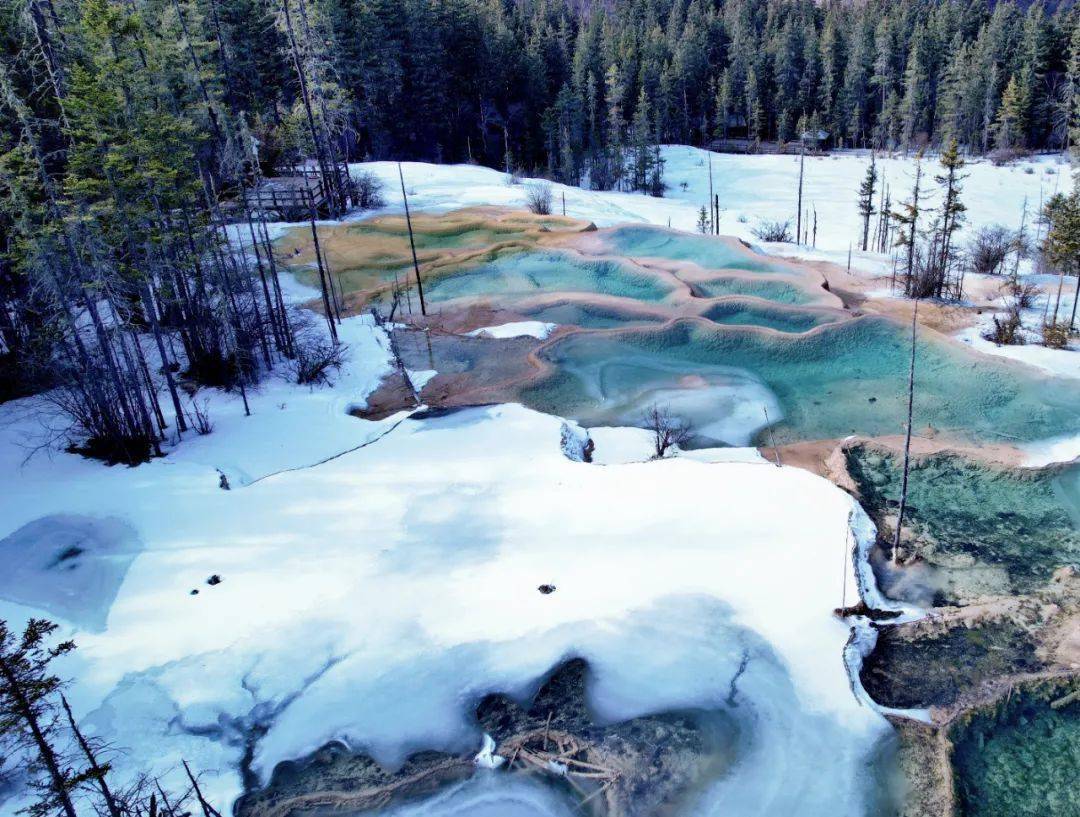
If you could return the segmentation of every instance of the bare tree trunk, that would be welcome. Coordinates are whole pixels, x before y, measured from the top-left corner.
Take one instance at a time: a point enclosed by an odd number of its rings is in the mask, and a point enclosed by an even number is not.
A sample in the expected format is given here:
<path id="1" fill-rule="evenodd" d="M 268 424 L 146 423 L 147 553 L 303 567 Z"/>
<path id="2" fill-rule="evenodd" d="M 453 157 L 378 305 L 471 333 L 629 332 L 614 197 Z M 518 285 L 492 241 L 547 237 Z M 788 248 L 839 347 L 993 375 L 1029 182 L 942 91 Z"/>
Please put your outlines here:
<path id="1" fill-rule="evenodd" d="M 338 337 L 334 319 L 334 313 L 332 308 L 328 286 L 328 273 L 324 265 L 316 224 L 314 206 L 310 211 L 310 224 L 320 281 L 322 298 L 327 321 L 334 344 L 338 343 Z"/>
<path id="2" fill-rule="evenodd" d="M 796 238 L 796 243 L 801 243 L 802 207 L 804 170 L 805 144 L 802 144 L 800 151 L 799 175 L 798 186 L 797 213 Z"/>
<path id="3" fill-rule="evenodd" d="M 220 813 L 206 800 L 196 779 L 192 773 L 186 760 L 183 760 L 183 765 L 186 773 L 191 783 L 197 799 L 205 817 L 221 817 Z"/>
<path id="4" fill-rule="evenodd" d="M 912 318 L 911 343 L 908 394 L 908 404 L 902 476 L 901 493 L 893 544 L 892 560 L 894 564 L 898 564 L 901 535 L 906 507 L 909 478 L 910 460 L 910 450 L 912 433 L 913 415 L 914 385 L 916 354 L 916 341 L 918 298 L 914 303 Z"/>
<path id="5" fill-rule="evenodd" d="M 403 176 L 402 166 L 398 161 L 399 176 L 403 198 L 407 222 L 410 244 L 422 315 L 426 317 L 426 306 L 416 252 L 413 232 L 411 222 L 411 218 Z"/>
<path id="6" fill-rule="evenodd" d="M 708 164 L 709 200 L 710 213 L 714 210 L 713 202 L 714 200 L 713 184 L 712 161 L 712 156 L 711 151 L 708 154 Z M 713 234 L 717 234 L 718 226 L 713 218 L 709 218 L 712 223 L 710 232 Z"/>
<path id="7" fill-rule="evenodd" d="M 91 771 L 106 804 L 110 817 L 122 817 L 121 811 L 117 802 L 106 781 L 107 768 L 103 768 L 97 761 L 94 751 L 80 730 L 65 695 L 61 694 L 61 701 L 71 729 L 81 750 L 87 759 Z"/>

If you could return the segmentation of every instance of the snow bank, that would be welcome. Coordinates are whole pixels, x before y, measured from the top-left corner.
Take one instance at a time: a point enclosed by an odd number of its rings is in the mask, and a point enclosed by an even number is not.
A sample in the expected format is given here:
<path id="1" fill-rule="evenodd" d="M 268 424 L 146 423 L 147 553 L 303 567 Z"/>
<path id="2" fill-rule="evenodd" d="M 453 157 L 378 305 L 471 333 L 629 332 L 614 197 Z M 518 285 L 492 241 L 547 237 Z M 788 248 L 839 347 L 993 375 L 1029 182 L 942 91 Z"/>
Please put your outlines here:
<path id="1" fill-rule="evenodd" d="M 508 338 L 526 336 L 544 339 L 557 328 L 557 324 L 539 321 L 517 321 L 490 327 L 484 327 L 471 331 L 467 335 L 494 338 Z"/>

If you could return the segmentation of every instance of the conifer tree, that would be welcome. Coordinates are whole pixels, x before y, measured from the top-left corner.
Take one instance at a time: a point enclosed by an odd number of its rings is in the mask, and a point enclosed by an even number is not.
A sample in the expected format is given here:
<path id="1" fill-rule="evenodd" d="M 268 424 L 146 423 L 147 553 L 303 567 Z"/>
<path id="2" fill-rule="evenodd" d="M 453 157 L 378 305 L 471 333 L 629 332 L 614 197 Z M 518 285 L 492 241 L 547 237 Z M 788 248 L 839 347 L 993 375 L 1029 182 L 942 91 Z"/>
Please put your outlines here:
<path id="1" fill-rule="evenodd" d="M 961 172 L 965 164 L 963 157 L 959 154 L 958 145 L 954 138 L 939 159 L 944 172 L 935 176 L 935 180 L 942 190 L 940 234 L 938 238 L 939 253 L 938 264 L 940 280 L 935 294 L 940 297 L 950 265 L 953 246 L 953 235 L 962 225 L 965 218 L 966 206 L 960 201 L 961 183 L 967 176 Z"/>
<path id="2" fill-rule="evenodd" d="M 1002 97 L 994 122 L 993 130 L 994 134 L 994 143 L 997 148 L 1006 150 L 1023 146 L 1023 134 L 1026 124 L 1024 120 L 1024 101 L 1020 85 L 1014 74 L 1009 80 Z"/>
<path id="3" fill-rule="evenodd" d="M 862 251 L 867 251 L 868 247 L 870 219 L 876 212 L 874 201 L 876 186 L 878 179 L 875 158 L 872 153 L 870 163 L 859 189 L 858 210 L 863 220 L 863 233 L 861 247 Z"/>
<path id="4" fill-rule="evenodd" d="M 59 722 L 54 699 L 62 684 L 50 669 L 51 661 L 74 650 L 74 644 L 69 641 L 53 645 L 49 643 L 57 625 L 40 619 L 31 619 L 21 635 L 12 632 L 4 621 L 0 621 L 0 736 L 10 741 L 17 753 L 25 753 L 35 759 L 30 763 L 31 782 L 39 797 L 29 809 L 30 817 L 44 817 L 58 812 L 67 817 L 77 817 L 73 796 L 76 789 L 88 780 L 90 773 L 72 768 L 60 749 Z"/>

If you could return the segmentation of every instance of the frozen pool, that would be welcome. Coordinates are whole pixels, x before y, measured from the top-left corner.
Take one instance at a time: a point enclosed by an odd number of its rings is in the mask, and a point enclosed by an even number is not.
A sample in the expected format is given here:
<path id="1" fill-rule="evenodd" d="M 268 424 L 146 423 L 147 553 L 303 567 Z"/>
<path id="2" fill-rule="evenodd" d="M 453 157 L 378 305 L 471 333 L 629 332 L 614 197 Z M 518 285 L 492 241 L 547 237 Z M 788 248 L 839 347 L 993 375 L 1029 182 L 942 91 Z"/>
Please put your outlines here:
<path id="1" fill-rule="evenodd" d="M 661 323 L 669 319 L 666 315 L 641 311 L 621 310 L 613 306 L 574 301 L 557 303 L 544 305 L 536 308 L 523 310 L 524 314 L 536 320 L 563 325 L 571 325 L 589 329 L 602 329 L 615 328 L 637 324 L 650 324 Z"/>

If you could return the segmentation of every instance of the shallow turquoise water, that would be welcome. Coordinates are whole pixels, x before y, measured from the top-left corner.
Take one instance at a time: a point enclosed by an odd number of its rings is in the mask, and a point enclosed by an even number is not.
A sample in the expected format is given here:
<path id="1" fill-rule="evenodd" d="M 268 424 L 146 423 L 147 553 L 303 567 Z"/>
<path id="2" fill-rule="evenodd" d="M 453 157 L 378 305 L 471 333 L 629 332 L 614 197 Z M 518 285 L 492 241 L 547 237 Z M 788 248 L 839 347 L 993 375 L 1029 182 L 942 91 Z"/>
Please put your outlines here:
<path id="1" fill-rule="evenodd" d="M 763 256 L 755 257 L 747 252 L 741 252 L 716 238 L 702 235 L 681 234 L 655 227 L 634 225 L 616 229 L 609 236 L 610 243 L 619 253 L 633 257 L 649 257 L 692 262 L 708 269 L 721 269 L 726 268 L 765 273 L 790 271 L 786 267 L 773 263 Z"/>
<path id="2" fill-rule="evenodd" d="M 524 312 L 530 317 L 541 321 L 563 325 L 573 325 L 588 329 L 601 329 L 614 328 L 639 324 L 653 324 L 665 322 L 667 317 L 644 314 L 629 313 L 598 305 L 573 302 L 566 302 L 549 305 Z"/>
<path id="3" fill-rule="evenodd" d="M 756 326 L 773 329 L 789 333 L 801 333 L 823 324 L 837 321 L 840 316 L 819 312 L 778 308 L 747 301 L 723 301 L 704 311 L 703 316 L 718 324 Z"/>
<path id="4" fill-rule="evenodd" d="M 433 278 L 424 285 L 425 296 L 431 303 L 461 298 L 487 297 L 506 300 L 554 291 L 585 292 L 626 297 L 647 302 L 659 302 L 679 289 L 679 285 L 637 269 L 630 265 L 607 260 L 591 260 L 556 251 L 504 253 L 492 261 L 468 267 Z"/>
<path id="5" fill-rule="evenodd" d="M 763 391 L 774 396 L 784 421 L 776 429 L 777 442 L 840 437 L 855 433 L 870 435 L 901 433 L 906 418 L 908 355 L 907 328 L 882 317 L 866 317 L 823 328 L 808 336 L 787 336 L 716 327 L 685 319 L 659 331 L 634 331 L 605 336 L 570 335 L 542 352 L 557 367 L 549 377 L 523 390 L 522 400 L 544 411 L 572 416 L 590 424 L 605 424 L 616 404 L 622 417 L 631 412 L 625 401 L 636 402 L 639 414 L 657 390 L 671 389 L 687 376 L 722 377 L 759 385 L 746 391 L 744 402 L 760 404 L 743 411 L 760 414 Z M 1080 383 L 1051 379 L 940 343 L 920 342 L 916 381 L 915 430 L 931 427 L 973 439 L 995 442 L 1031 441 L 1080 432 Z M 713 423 L 733 406 L 700 406 L 689 419 L 711 418 Z"/>
<path id="6" fill-rule="evenodd" d="M 794 305 L 803 305 L 813 302 L 811 295 L 798 286 L 782 281 L 763 279 L 735 277 L 720 277 L 710 281 L 696 282 L 692 285 L 695 293 L 702 297 L 719 297 L 737 295 L 753 296 L 783 304 Z"/>
<path id="7" fill-rule="evenodd" d="M 920 552 L 927 563 L 936 566 L 944 564 L 974 564 L 994 566 L 1006 571 L 1011 592 L 1029 592 L 1047 583 L 1056 567 L 1080 561 L 1080 519 L 1076 513 L 1080 498 L 1080 465 L 1043 469 L 1003 469 L 984 465 L 957 455 L 941 454 L 917 459 L 911 468 L 906 523 L 917 532 L 917 541 L 933 544 Z M 853 446 L 846 451 L 849 472 L 857 484 L 864 506 L 877 519 L 895 505 L 900 494 L 901 466 L 897 458 L 869 447 Z M 963 583 L 964 567 L 954 579 Z"/>

